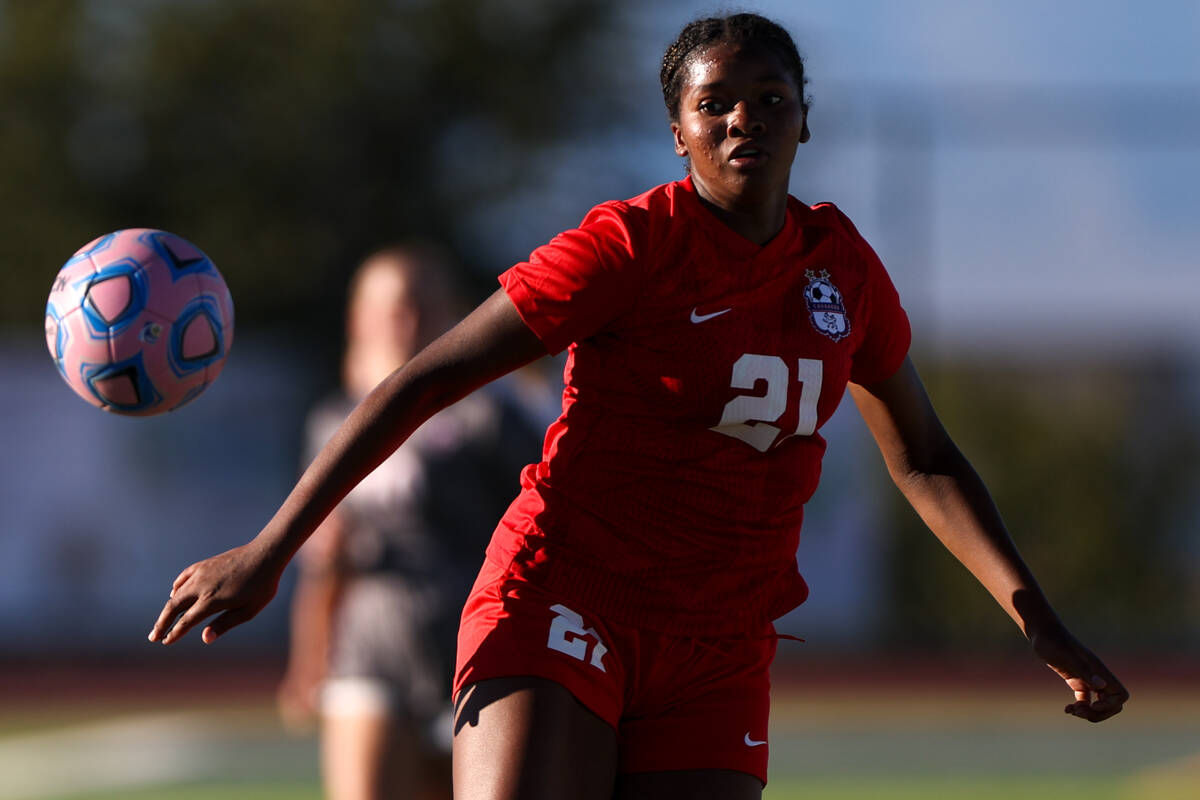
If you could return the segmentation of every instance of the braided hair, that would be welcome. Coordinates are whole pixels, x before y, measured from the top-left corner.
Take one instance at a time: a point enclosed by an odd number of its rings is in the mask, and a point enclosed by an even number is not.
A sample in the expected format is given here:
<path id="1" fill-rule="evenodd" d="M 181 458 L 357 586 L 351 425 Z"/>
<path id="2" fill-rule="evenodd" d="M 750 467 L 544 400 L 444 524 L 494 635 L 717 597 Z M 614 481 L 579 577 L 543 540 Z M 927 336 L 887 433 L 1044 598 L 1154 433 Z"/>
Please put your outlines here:
<path id="1" fill-rule="evenodd" d="M 679 116 L 684 67 L 693 54 L 717 43 L 743 43 L 752 42 L 762 44 L 774 50 L 794 79 L 802 96 L 806 80 L 803 60 L 788 32 L 775 22 L 754 13 L 738 13 L 723 17 L 713 17 L 694 20 L 687 25 L 665 51 L 660 72 L 660 80 L 665 104 L 670 120 L 677 121 Z M 807 112 L 808 99 L 804 98 L 802 105 Z"/>

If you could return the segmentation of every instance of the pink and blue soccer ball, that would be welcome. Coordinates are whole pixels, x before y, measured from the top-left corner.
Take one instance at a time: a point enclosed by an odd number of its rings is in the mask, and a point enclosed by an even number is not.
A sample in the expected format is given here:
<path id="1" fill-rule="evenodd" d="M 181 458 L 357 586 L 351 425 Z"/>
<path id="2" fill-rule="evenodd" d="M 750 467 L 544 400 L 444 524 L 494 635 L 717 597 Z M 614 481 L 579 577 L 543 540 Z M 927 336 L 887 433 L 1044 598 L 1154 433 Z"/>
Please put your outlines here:
<path id="1" fill-rule="evenodd" d="M 220 374 L 233 341 L 234 317 L 232 298 L 217 267 L 199 248 L 176 235 L 157 229 L 124 229 L 99 237 L 81 248 L 64 264 L 53 283 L 46 307 L 45 326 L 47 346 L 63 379 L 84 400 L 106 411 L 124 415 L 147 416 L 174 410 L 196 399 Z"/>

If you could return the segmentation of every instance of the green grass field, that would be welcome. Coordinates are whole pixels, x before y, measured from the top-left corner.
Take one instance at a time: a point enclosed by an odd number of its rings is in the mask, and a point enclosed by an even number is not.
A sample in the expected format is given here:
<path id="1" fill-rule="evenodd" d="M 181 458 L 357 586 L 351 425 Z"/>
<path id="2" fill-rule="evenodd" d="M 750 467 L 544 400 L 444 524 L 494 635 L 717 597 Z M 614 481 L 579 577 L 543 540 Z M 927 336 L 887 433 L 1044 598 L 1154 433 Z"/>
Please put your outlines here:
<path id="1" fill-rule="evenodd" d="M 955 779 L 901 777 L 893 779 L 879 778 L 818 778 L 810 781 L 788 780 L 772 784 L 764 794 L 764 800 L 869 800 L 875 798 L 894 800 L 1012 800 L 1117 800 L 1142 799 L 1184 800 L 1197 796 L 1195 777 L 1146 790 L 1096 777 L 1024 778 L 1005 776 L 980 776 L 975 778 Z M 211 782 L 154 789 L 70 795 L 70 800 L 228 800 L 323 800 L 319 787 L 315 781 L 290 783 L 281 780 L 273 782 Z"/>
<path id="2" fill-rule="evenodd" d="M 1197 796 L 1196 777 L 1149 790 L 1112 781 L 1105 777 L 1023 777 L 982 775 L 972 778 L 902 777 L 888 778 L 825 777 L 808 780 L 795 779 L 773 782 L 764 794 L 765 800 L 869 800 L 877 797 L 892 800 L 1043 800 L 1118 800 L 1141 799 L 1183 800 Z M 280 780 L 272 782 L 209 782 L 152 789 L 70 795 L 70 800 L 250 800 L 323 800 L 316 781 L 291 782 Z"/>
<path id="3" fill-rule="evenodd" d="M 770 740 L 772 781 L 763 795 L 768 800 L 873 800 L 1001 800 L 1193 800 L 1200 797 L 1200 688 L 1183 682 L 1135 686 L 1134 699 L 1121 716 L 1096 726 L 1062 715 L 1063 698 L 1052 681 L 969 688 L 961 680 L 955 688 L 926 679 L 866 689 L 854 681 L 791 681 L 776 693 Z M 218 697 L 158 698 L 151 691 L 135 698 L 81 700 L 0 706 L 0 800 L 320 800 L 316 742 L 312 735 L 289 735 L 279 724 L 268 691 L 213 705 Z"/>

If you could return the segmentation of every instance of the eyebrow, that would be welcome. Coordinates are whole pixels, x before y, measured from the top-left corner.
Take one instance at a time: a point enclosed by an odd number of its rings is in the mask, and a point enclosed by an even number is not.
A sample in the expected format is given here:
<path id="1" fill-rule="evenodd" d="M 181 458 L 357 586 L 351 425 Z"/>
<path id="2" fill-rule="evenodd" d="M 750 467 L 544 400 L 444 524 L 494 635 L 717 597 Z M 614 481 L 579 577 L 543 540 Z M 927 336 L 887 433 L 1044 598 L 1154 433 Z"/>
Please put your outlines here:
<path id="1" fill-rule="evenodd" d="M 766 83 L 787 82 L 788 78 L 784 75 L 776 73 L 772 73 L 754 79 L 756 83 Z M 690 88 L 695 91 L 710 91 L 721 88 L 726 84 L 722 80 L 709 83 L 691 86 Z"/>

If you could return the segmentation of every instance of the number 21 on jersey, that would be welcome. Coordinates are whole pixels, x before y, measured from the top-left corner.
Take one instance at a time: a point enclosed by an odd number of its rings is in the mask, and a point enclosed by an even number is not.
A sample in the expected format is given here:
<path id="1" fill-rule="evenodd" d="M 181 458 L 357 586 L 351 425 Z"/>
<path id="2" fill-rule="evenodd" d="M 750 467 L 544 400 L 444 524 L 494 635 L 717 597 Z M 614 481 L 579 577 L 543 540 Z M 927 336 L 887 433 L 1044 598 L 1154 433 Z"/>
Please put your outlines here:
<path id="1" fill-rule="evenodd" d="M 710 430 L 744 441 L 762 453 L 791 436 L 807 436 L 815 432 L 818 418 L 817 407 L 822 385 L 823 365 L 820 360 L 799 358 L 794 382 L 787 364 L 781 357 L 749 353 L 745 353 L 733 363 L 731 385 L 735 389 L 754 389 L 758 381 L 765 381 L 767 390 L 762 394 L 740 394 L 725 405 L 719 424 Z M 799 384 L 799 417 L 795 430 L 776 442 L 781 429 L 774 424 L 786 411 L 791 390 L 794 384 Z"/>

